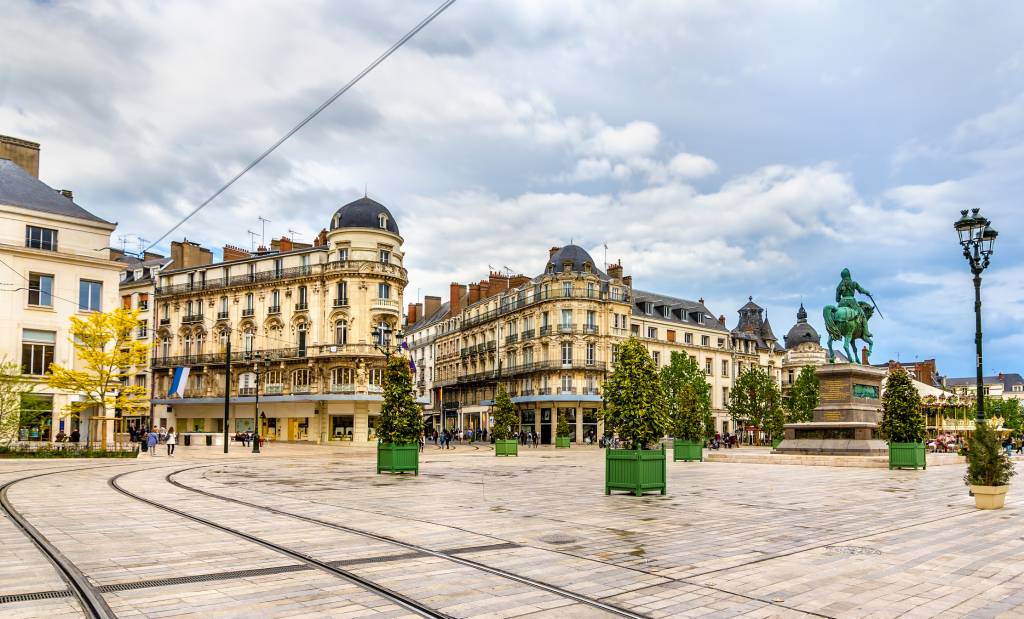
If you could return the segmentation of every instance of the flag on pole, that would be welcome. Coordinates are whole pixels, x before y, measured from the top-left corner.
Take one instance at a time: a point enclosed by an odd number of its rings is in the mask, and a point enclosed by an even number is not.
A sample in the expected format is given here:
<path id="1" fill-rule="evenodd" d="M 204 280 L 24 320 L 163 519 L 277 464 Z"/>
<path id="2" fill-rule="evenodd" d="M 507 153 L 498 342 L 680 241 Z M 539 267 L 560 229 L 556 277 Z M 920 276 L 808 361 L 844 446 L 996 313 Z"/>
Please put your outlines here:
<path id="1" fill-rule="evenodd" d="M 168 393 L 168 397 L 176 395 L 182 398 L 186 386 L 190 371 L 190 367 L 180 367 L 175 368 L 171 386 Z"/>

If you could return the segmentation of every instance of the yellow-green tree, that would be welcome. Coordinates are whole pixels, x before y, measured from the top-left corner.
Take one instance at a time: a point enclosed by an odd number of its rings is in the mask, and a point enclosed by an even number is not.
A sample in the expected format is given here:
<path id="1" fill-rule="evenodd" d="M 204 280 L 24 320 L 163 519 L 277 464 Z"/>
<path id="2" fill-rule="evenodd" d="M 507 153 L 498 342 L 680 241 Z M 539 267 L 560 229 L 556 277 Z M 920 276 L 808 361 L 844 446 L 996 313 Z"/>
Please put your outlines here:
<path id="1" fill-rule="evenodd" d="M 4 357 L 0 357 L 0 445 L 7 445 L 17 439 L 20 425 L 24 398 L 32 392 L 36 383 L 23 378 L 21 365 Z"/>
<path id="2" fill-rule="evenodd" d="M 107 313 L 95 312 L 84 319 L 71 316 L 71 342 L 75 350 L 75 357 L 84 369 L 65 368 L 55 363 L 51 364 L 47 381 L 48 387 L 80 395 L 82 399 L 68 404 L 65 410 L 74 417 L 89 408 L 97 407 L 100 415 L 105 416 L 118 408 L 125 415 L 139 414 L 148 409 L 145 387 L 130 384 L 131 367 L 146 365 L 149 345 L 133 337 L 133 331 L 140 326 L 138 311 L 119 308 Z"/>

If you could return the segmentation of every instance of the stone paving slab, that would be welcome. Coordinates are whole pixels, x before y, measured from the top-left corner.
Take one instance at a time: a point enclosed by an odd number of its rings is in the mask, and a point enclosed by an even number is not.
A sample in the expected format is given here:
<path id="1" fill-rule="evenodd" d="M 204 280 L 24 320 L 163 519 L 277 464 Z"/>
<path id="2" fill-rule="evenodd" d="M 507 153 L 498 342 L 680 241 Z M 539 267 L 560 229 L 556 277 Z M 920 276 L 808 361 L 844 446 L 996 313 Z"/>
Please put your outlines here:
<path id="1" fill-rule="evenodd" d="M 1024 533 L 1020 524 L 1024 495 L 1011 488 L 1006 510 L 976 511 L 961 481 L 962 463 L 922 471 L 735 463 L 669 463 L 669 494 L 664 496 L 603 495 L 603 452 L 596 449 L 526 450 L 517 458 L 498 459 L 487 449 L 426 450 L 419 475 L 374 475 L 372 454 L 281 444 L 260 455 L 181 450 L 180 457 L 142 458 L 116 470 L 137 470 L 123 480 L 128 488 L 328 560 L 407 554 L 386 562 L 346 564 L 347 568 L 465 617 L 591 617 L 597 610 L 528 589 L 435 557 L 415 555 L 381 542 L 187 492 L 162 480 L 169 470 L 205 465 L 175 476 L 181 483 L 442 550 L 471 548 L 461 556 L 541 580 L 654 617 L 740 616 L 761 617 L 991 617 L 1024 615 Z M 276 553 L 128 499 L 105 486 L 114 469 L 83 470 L 16 485 L 11 497 L 95 582 L 108 583 L 295 563 Z M 125 591 L 106 595 L 120 616 L 393 616 L 403 614 L 383 600 L 316 569 L 299 572 Z M 26 464 L 0 462 L 0 480 Z M 4 555 L 31 569 L 32 553 Z M 0 605 L 0 616 L 25 607 L 21 603 Z M 41 609 L 71 600 L 34 602 Z M 490 550 L 470 547 L 515 544 Z"/>

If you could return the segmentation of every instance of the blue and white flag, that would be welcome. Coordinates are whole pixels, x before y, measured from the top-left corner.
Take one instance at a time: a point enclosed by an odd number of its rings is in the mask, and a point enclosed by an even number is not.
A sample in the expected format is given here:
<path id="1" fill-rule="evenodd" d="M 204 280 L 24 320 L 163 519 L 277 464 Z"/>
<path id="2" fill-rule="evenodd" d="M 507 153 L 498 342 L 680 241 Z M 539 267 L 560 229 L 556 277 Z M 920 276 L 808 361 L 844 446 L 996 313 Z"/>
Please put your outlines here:
<path id="1" fill-rule="evenodd" d="M 190 371 L 190 367 L 179 367 L 175 369 L 170 389 L 168 393 L 168 397 L 176 395 L 182 398 L 187 383 Z"/>

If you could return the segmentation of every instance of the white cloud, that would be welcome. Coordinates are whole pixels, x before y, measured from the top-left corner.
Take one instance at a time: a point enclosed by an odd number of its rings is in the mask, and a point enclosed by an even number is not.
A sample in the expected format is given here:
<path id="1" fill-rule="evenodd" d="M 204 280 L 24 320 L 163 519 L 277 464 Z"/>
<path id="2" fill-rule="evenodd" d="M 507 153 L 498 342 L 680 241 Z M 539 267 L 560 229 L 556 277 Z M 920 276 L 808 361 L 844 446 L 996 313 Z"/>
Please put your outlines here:
<path id="1" fill-rule="evenodd" d="M 602 127 L 590 141 L 589 150 L 592 152 L 625 159 L 633 157 L 640 157 L 651 154 L 658 145 L 660 138 L 660 130 L 652 123 L 644 121 L 633 121 L 621 127 Z"/>
<path id="2" fill-rule="evenodd" d="M 681 153 L 674 156 L 668 164 L 669 170 L 673 173 L 684 178 L 701 178 L 715 173 L 718 169 L 717 164 L 712 160 L 702 156 L 688 153 Z"/>

